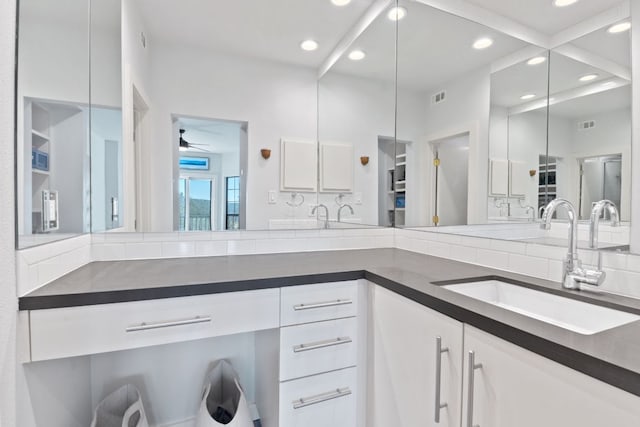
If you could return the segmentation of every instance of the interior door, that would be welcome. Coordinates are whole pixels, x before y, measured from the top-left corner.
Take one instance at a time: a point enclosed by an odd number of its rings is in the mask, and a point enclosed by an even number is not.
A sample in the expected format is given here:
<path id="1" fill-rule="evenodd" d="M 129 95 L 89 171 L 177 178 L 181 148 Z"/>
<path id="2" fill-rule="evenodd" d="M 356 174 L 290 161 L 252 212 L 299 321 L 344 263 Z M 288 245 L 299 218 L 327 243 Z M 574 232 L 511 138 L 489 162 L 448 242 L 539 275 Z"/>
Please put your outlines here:
<path id="1" fill-rule="evenodd" d="M 436 169 L 434 200 L 434 225 L 444 226 L 449 225 L 466 225 L 468 216 L 468 168 L 469 146 L 469 135 L 465 134 L 440 141 L 433 145 Z"/>

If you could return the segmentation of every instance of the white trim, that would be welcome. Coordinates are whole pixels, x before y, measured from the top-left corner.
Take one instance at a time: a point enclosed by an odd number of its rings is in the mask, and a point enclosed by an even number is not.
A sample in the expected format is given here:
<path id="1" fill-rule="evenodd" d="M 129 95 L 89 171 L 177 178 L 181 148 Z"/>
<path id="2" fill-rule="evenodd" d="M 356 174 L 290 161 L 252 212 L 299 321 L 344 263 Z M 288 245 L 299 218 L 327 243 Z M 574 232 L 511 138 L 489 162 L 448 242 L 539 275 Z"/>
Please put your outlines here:
<path id="1" fill-rule="evenodd" d="M 548 49 L 537 46 L 531 45 L 496 60 L 491 63 L 491 68 L 490 73 L 492 74 L 509 68 L 514 65 L 521 63 L 536 56 L 548 56 Z"/>

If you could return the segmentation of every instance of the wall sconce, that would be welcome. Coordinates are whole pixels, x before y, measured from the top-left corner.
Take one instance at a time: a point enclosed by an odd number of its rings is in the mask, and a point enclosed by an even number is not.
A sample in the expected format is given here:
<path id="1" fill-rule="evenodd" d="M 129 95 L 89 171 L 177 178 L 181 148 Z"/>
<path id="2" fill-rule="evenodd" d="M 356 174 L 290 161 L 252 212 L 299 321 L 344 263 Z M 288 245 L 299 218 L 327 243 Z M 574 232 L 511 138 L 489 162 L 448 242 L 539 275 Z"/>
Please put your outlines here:
<path id="1" fill-rule="evenodd" d="M 362 165 L 365 166 L 369 163 L 369 157 L 367 156 L 361 156 L 360 159 Z"/>
<path id="2" fill-rule="evenodd" d="M 265 160 L 269 159 L 271 154 L 271 150 L 269 149 L 264 149 L 264 148 L 260 150 L 262 156 Z"/>
<path id="3" fill-rule="evenodd" d="M 534 169 L 530 170 L 529 171 L 530 177 L 534 177 L 535 176 L 537 171 Z"/>

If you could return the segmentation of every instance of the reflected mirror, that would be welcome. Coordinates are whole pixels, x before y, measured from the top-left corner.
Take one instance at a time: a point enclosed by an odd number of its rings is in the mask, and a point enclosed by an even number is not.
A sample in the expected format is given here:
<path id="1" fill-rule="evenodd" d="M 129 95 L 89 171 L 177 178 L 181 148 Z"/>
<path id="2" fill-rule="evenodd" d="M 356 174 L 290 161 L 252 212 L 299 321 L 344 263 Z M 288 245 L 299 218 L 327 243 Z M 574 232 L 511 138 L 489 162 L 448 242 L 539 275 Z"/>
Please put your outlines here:
<path id="1" fill-rule="evenodd" d="M 397 131 L 399 152 L 405 156 L 398 159 L 396 174 L 405 181 L 396 182 L 395 191 L 403 194 L 396 197 L 397 225 L 415 228 L 439 226 L 462 226 L 470 224 L 486 224 L 489 219 L 488 211 L 489 153 L 497 160 L 507 161 L 507 142 L 512 143 L 504 131 L 495 141 L 489 139 L 489 116 L 506 122 L 508 109 L 516 105 L 520 95 L 513 101 L 508 82 L 501 87 L 491 72 L 529 57 L 542 50 L 521 41 L 479 24 L 417 2 L 402 1 L 398 4 L 407 12 L 398 27 L 398 108 Z M 544 65 L 536 77 L 538 83 L 546 84 L 546 73 Z M 506 170 L 495 181 L 503 187 L 508 178 Z M 545 130 L 545 122 L 540 122 L 541 130 Z M 493 98 L 502 95 L 502 100 Z"/>
<path id="2" fill-rule="evenodd" d="M 382 8 L 374 6 L 361 18 L 360 22 L 372 21 L 366 28 L 348 47 L 327 73 L 323 75 L 318 84 L 318 123 L 320 166 L 318 200 L 321 208 L 326 207 L 332 227 L 334 220 L 339 227 L 354 224 L 389 226 L 396 224 L 397 207 L 401 204 L 401 198 L 394 197 L 393 184 L 403 181 L 395 169 L 395 160 L 399 155 L 395 141 L 395 45 L 396 21 L 388 17 L 396 2 L 387 2 L 387 7 Z"/>
<path id="3" fill-rule="evenodd" d="M 89 89 L 89 3 L 85 0 L 66 0 L 60 3 L 43 0 L 21 0 L 19 15 L 19 43 L 16 105 L 17 127 L 16 171 L 17 175 L 17 240 L 19 248 L 40 244 L 90 231 L 90 187 L 89 124 L 91 119 Z"/>
<path id="4" fill-rule="evenodd" d="M 575 206 L 580 220 L 589 220 L 593 206 L 597 201 L 608 199 L 615 203 L 619 210 L 622 222 L 630 219 L 631 189 L 631 70 L 630 30 L 612 31 L 613 26 L 607 26 L 554 49 L 551 54 L 549 125 L 548 185 L 550 198 L 559 197 L 568 199 Z"/>

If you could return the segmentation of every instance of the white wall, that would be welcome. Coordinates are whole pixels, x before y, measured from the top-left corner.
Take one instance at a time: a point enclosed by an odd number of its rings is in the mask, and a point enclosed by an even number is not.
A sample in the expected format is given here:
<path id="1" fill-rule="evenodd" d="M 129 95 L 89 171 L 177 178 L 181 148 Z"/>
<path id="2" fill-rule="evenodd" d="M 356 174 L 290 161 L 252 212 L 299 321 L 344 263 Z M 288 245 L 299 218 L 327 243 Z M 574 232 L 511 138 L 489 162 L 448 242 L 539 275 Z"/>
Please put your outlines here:
<path id="1" fill-rule="evenodd" d="M 632 87 L 632 165 L 640 165 L 640 85 L 635 83 Z M 640 197 L 635 196 L 632 200 L 631 217 L 631 234 L 630 239 L 632 253 L 640 253 Z M 640 40 L 640 31 L 632 31 L 632 80 L 636 82 L 640 81 L 640 55 L 636 52 L 639 52 Z M 632 23 L 637 29 L 640 24 L 640 0 L 631 0 L 631 11 Z M 635 189 L 636 196 L 640 187 L 640 168 L 636 166 L 632 170 L 632 190 Z"/>
<path id="2" fill-rule="evenodd" d="M 16 327 L 17 297 L 16 292 L 14 222 L 14 163 L 14 84 L 15 22 L 16 4 L 15 0 L 1 0 L 0 5 L 0 193 L 4 196 L 5 203 L 0 203 L 0 350 L 0 420 L 0 427 L 17 427 L 16 416 Z"/>

